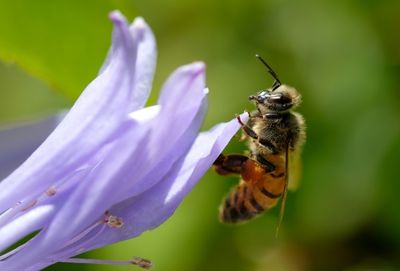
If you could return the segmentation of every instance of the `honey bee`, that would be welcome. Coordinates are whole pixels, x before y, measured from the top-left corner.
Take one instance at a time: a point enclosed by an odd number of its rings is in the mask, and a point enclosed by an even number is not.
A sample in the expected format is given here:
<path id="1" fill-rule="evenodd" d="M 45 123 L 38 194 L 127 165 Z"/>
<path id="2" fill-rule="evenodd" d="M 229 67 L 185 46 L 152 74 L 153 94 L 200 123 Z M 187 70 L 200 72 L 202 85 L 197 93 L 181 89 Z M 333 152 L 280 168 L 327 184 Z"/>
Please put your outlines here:
<path id="1" fill-rule="evenodd" d="M 300 169 L 300 150 L 305 141 L 305 126 L 303 117 L 299 113 L 291 111 L 301 103 L 301 95 L 292 87 L 282 84 L 277 75 L 262 57 L 255 55 L 263 63 L 274 80 L 272 87 L 249 97 L 249 100 L 255 103 L 257 110 L 249 114 L 249 120 L 245 125 L 238 115 L 237 117 L 245 137 L 248 141 L 249 155 L 232 154 L 228 155 L 221 154 L 214 163 L 214 168 L 218 174 L 223 175 L 237 174 L 241 176 L 241 180 L 226 197 L 220 207 L 220 222 L 234 224 L 247 221 L 257 216 L 276 205 L 279 198 L 282 198 L 279 220 L 278 221 L 277 232 L 282 221 L 288 189 L 294 189 L 297 185 Z"/>

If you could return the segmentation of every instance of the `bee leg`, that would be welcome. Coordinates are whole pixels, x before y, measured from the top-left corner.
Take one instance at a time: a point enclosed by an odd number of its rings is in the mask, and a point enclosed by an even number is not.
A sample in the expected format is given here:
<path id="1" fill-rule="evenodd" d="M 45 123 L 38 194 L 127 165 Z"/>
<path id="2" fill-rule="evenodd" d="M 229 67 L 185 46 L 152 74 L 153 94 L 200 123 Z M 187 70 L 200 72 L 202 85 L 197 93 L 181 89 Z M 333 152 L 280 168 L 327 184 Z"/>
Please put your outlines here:
<path id="1" fill-rule="evenodd" d="M 255 131 L 250 127 L 242 122 L 240 118 L 240 116 L 236 116 L 237 119 L 242 128 L 246 135 L 256 140 L 258 144 L 260 144 L 267 148 L 274 154 L 278 153 L 277 152 L 277 149 L 274 144 L 267 139 L 261 138 L 259 138 L 259 137 Z"/>
<path id="2" fill-rule="evenodd" d="M 275 165 L 263 157 L 262 155 L 258 154 L 257 157 L 257 161 L 265 168 L 266 172 L 271 172 L 275 170 L 276 169 Z"/>
<path id="3" fill-rule="evenodd" d="M 247 156 L 242 155 L 238 154 L 226 155 L 220 154 L 219 156 L 213 164 L 214 166 L 215 171 L 220 175 L 241 174 L 244 163 L 249 159 Z"/>
<path id="4" fill-rule="evenodd" d="M 239 115 L 237 116 L 236 117 L 244 132 L 250 137 L 257 140 L 258 138 L 258 136 L 254 130 L 247 125 L 242 122 Z"/>

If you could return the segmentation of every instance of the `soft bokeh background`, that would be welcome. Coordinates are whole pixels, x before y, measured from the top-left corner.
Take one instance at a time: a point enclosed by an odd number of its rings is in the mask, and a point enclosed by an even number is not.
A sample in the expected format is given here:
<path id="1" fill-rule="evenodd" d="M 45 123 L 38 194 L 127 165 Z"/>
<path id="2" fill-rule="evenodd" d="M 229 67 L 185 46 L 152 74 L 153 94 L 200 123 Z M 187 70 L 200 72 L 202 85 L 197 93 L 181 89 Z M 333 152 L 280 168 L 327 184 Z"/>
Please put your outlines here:
<path id="1" fill-rule="evenodd" d="M 186 199 L 173 217 L 160 227 L 137 238 L 94 251 L 84 256 L 106 259 L 128 259 L 135 255 L 152 259 L 156 265 L 154 270 L 172 271 L 207 270 L 253 271 L 274 270 L 400 270 L 400 264 L 400 155 L 400 2 L 395 0 L 313 1 L 309 0 L 233 1 L 197 1 L 131 1 L 127 0 L 101 1 L 59 1 L 0 1 L 0 124 L 6 125 L 43 117 L 70 106 L 83 89 L 95 76 L 106 54 L 110 40 L 111 23 L 107 19 L 108 12 L 119 8 L 130 20 L 139 15 L 143 16 L 151 26 L 157 38 L 159 51 L 158 65 L 151 102 L 155 101 L 160 87 L 170 72 L 178 66 L 196 60 L 204 60 L 207 65 L 207 83 L 210 89 L 208 114 L 204 128 L 232 118 L 236 114 L 253 108 L 246 98 L 257 90 L 271 86 L 272 80 L 254 56 L 255 52 L 263 55 L 279 74 L 282 81 L 295 86 L 303 95 L 304 102 L 299 110 L 306 117 L 308 138 L 303 154 L 304 171 L 301 186 L 297 192 L 289 194 L 284 224 L 278 241 L 274 237 L 277 209 L 250 223 L 236 227 L 228 227 L 218 223 L 217 208 L 223 196 L 237 180 L 233 178 L 223 178 L 210 171 Z M 132 270 L 136 267 L 84 266 L 57 264 L 47 270 Z M 234 139 L 226 151 L 242 152 L 246 146 Z"/>

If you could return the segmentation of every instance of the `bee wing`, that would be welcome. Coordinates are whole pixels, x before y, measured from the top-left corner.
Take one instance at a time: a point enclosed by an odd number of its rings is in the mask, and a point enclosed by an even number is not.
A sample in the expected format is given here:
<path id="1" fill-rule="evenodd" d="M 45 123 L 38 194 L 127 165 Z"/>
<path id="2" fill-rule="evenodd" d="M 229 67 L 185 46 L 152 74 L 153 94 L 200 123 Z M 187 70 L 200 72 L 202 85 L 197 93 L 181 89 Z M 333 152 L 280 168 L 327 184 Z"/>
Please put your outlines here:
<path id="1" fill-rule="evenodd" d="M 288 184 L 288 189 L 293 191 L 297 189 L 299 185 L 299 183 L 301 176 L 301 169 L 302 169 L 301 165 L 300 152 L 301 152 L 300 148 L 296 148 L 295 150 L 291 151 L 289 151 L 288 162 L 288 179 L 289 177 Z"/>

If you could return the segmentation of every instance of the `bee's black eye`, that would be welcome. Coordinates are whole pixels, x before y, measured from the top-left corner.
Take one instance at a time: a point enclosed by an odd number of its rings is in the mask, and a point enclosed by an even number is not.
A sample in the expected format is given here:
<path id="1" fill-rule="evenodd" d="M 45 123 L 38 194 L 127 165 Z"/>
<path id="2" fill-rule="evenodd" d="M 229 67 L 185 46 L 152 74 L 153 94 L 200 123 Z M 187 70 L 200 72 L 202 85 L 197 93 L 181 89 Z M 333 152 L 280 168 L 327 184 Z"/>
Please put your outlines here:
<path id="1" fill-rule="evenodd" d="M 287 104 L 291 103 L 291 99 L 289 97 L 281 95 L 270 95 L 269 98 L 269 102 L 275 103 L 278 104 Z"/>

